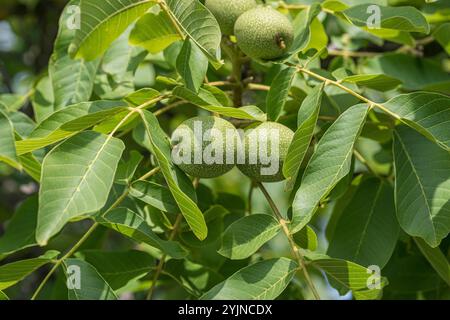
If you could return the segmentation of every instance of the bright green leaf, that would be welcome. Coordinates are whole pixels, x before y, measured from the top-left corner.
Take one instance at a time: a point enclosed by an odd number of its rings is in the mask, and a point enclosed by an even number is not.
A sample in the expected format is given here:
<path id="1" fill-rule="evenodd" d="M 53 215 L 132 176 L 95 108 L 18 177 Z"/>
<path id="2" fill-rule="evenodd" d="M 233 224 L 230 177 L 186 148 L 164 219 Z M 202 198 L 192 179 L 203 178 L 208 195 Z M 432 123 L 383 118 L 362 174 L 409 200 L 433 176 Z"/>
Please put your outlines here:
<path id="1" fill-rule="evenodd" d="M 285 189 L 292 190 L 297 179 L 298 173 L 307 151 L 310 145 L 314 132 L 319 114 L 322 100 L 324 85 L 320 85 L 313 89 L 311 93 L 306 97 L 299 110 L 298 117 L 298 128 L 295 133 L 293 140 L 289 148 L 283 167 L 283 173 L 287 180 L 287 185 Z"/>
<path id="2" fill-rule="evenodd" d="M 347 175 L 351 168 L 352 158 L 354 146 L 365 122 L 369 109 L 367 105 L 361 104 L 352 107 L 345 111 L 331 126 L 326 132 L 320 141 L 314 154 L 310 160 L 303 176 L 301 185 L 296 194 L 293 204 L 293 223 L 292 228 L 294 232 L 301 230 L 311 219 L 322 199 L 336 186 L 339 181 Z"/>
<path id="3" fill-rule="evenodd" d="M 96 0 L 82 0 L 80 7 L 81 14 L 80 21 L 81 21 L 80 28 L 76 31 L 75 38 L 69 49 L 71 56 L 88 60 L 92 60 L 103 54 L 110 44 L 124 32 L 130 24 L 146 12 L 149 8 L 153 6 L 156 2 L 152 0 L 106 0 L 99 2 Z"/>
<path id="4" fill-rule="evenodd" d="M 39 205 L 38 222 L 36 236 L 39 244 L 44 245 L 54 235 L 59 232 L 70 219 L 93 213 L 101 209 L 106 203 L 113 181 L 117 166 L 125 146 L 121 140 L 90 131 L 86 131 L 69 139 L 52 150 L 46 157 L 43 163 L 41 187 L 39 195 Z"/>

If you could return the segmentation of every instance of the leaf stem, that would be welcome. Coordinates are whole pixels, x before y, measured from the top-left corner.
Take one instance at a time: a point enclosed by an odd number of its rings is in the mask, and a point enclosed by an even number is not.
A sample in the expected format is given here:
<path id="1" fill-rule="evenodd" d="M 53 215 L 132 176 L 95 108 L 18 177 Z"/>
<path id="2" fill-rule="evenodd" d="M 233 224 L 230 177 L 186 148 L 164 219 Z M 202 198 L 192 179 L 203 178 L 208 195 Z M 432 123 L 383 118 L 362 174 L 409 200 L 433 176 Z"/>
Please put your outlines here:
<path id="1" fill-rule="evenodd" d="M 316 300 L 320 300 L 320 296 L 317 291 L 311 278 L 307 270 L 305 260 L 303 256 L 300 252 L 293 238 L 287 225 L 288 221 L 287 222 L 280 212 L 274 201 L 262 183 L 258 182 L 256 183 L 264 195 L 273 211 L 281 226 L 284 233 L 288 240 L 290 247 L 292 253 L 295 258 L 299 264 L 299 265 L 303 271 L 307 284 Z"/>
<path id="2" fill-rule="evenodd" d="M 170 9 L 167 5 L 167 3 L 163 0 L 158 0 L 158 4 L 162 10 L 166 12 L 170 19 L 177 32 L 180 36 L 182 40 L 185 40 L 186 37 L 177 20 L 173 15 L 172 11 Z"/>
<path id="3" fill-rule="evenodd" d="M 306 74 L 319 80 L 325 82 L 326 85 L 330 84 L 335 86 L 352 95 L 360 100 L 369 104 L 371 108 L 375 107 L 381 110 L 397 120 L 402 120 L 399 116 L 388 109 L 382 104 L 375 102 L 345 86 L 341 82 L 332 80 L 324 77 L 308 69 L 296 65 L 288 64 L 288 65 L 296 67 L 299 72 Z"/>
<path id="4" fill-rule="evenodd" d="M 242 80 L 242 71 L 243 63 L 240 49 L 228 39 L 224 38 L 223 39 L 221 46 L 224 51 L 228 56 L 232 64 L 232 78 L 234 86 L 233 87 L 233 97 L 234 107 L 238 107 L 242 106 L 242 98 L 244 86 Z"/>
<path id="5" fill-rule="evenodd" d="M 154 275 L 150 289 L 147 295 L 146 300 L 152 300 L 153 298 L 154 292 L 156 288 L 156 284 L 163 270 L 167 256 L 166 254 L 163 254 L 159 262 Z M 168 239 L 170 241 L 172 241 L 175 237 L 177 233 L 182 220 L 183 216 L 182 214 L 178 214 L 174 225 L 172 229 L 172 231 Z"/>

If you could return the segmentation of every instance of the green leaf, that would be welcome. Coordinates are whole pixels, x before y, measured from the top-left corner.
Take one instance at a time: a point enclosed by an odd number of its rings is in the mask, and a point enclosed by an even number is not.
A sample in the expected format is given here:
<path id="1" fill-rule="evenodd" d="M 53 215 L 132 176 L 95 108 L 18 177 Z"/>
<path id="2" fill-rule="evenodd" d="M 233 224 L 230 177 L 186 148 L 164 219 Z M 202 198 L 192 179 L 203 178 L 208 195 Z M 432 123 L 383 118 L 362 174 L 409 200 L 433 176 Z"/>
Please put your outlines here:
<path id="1" fill-rule="evenodd" d="M 27 140 L 16 141 L 17 154 L 22 155 L 45 147 L 77 134 L 108 118 L 118 114 L 126 110 L 126 104 L 122 102 L 106 101 L 98 101 L 82 103 L 68 107 L 53 114 L 36 127 Z"/>
<path id="2" fill-rule="evenodd" d="M 175 19 L 186 36 L 190 38 L 203 52 L 208 58 L 212 64 L 217 69 L 223 65 L 220 54 L 221 33 L 220 28 L 215 18 L 205 6 L 197 0 L 165 0 L 169 8 L 173 18 Z"/>
<path id="3" fill-rule="evenodd" d="M 278 258 L 259 262 L 244 268 L 240 270 L 223 282 L 215 286 L 201 297 L 202 300 L 274 300 L 283 292 L 295 274 L 298 269 L 298 265 L 292 260 L 285 258 Z"/>
<path id="4" fill-rule="evenodd" d="M 301 11 L 296 17 L 293 23 L 295 32 L 294 35 L 294 40 L 290 50 L 287 56 L 291 56 L 303 50 L 307 47 L 310 42 L 311 38 L 311 25 L 316 16 L 320 13 L 321 9 L 319 3 L 314 3 L 306 9 Z"/>
<path id="5" fill-rule="evenodd" d="M 379 283 L 381 288 L 385 285 L 385 283 L 382 278 L 372 275 L 372 271 L 364 267 L 349 261 L 341 260 L 339 259 L 322 258 L 311 261 L 310 265 L 323 271 L 327 274 L 328 278 L 341 288 L 347 291 L 351 290 L 355 298 L 359 300 L 375 299 L 379 297 L 381 289 L 375 288 L 371 289 L 367 286 L 374 283 L 371 280 Z"/>
<path id="6" fill-rule="evenodd" d="M 192 185 L 189 180 L 183 172 L 171 162 L 171 149 L 169 141 L 167 137 L 160 127 L 157 118 L 151 113 L 144 110 L 141 114 L 143 120 L 146 133 L 152 147 L 152 152 L 156 158 L 170 190 L 182 213 L 195 235 L 201 240 L 204 240 L 207 236 L 208 231 L 204 217 L 197 205 L 188 194 L 195 193 Z"/>
<path id="7" fill-rule="evenodd" d="M 203 53 L 198 47 L 190 38 L 186 38 L 177 59 L 176 67 L 178 72 L 183 80 L 186 87 L 191 91 L 198 92 L 201 86 L 205 79 L 208 68 L 208 61 L 206 57 Z"/>
<path id="8" fill-rule="evenodd" d="M 158 249 L 175 259 L 181 259 L 186 256 L 186 252 L 179 244 L 175 242 L 162 240 L 155 234 L 145 220 L 137 214 L 126 208 L 119 208 L 110 212 L 103 216 L 96 217 L 97 222 L 126 236 L 136 241 L 145 243 Z"/>
<path id="9" fill-rule="evenodd" d="M 248 258 L 260 249 L 263 245 L 274 237 L 279 233 L 281 226 L 276 219 L 269 215 L 265 214 L 254 214 L 242 218 L 236 221 L 229 226 L 224 233 L 222 239 L 222 245 L 218 252 L 223 256 L 233 260 L 238 260 Z"/>
<path id="10" fill-rule="evenodd" d="M 63 261 L 64 271 L 71 286 L 68 287 L 68 294 L 69 300 L 117 300 L 118 298 L 111 287 L 92 265 L 82 260 L 76 259 L 67 259 Z"/>
<path id="11" fill-rule="evenodd" d="M 140 106 L 147 102 L 156 98 L 161 94 L 156 90 L 151 88 L 144 88 L 125 96 L 124 100 L 134 106 Z"/>
<path id="12" fill-rule="evenodd" d="M 258 121 L 266 121 L 267 117 L 258 107 L 254 106 L 247 106 L 239 108 L 235 108 L 222 105 L 211 92 L 202 88 L 199 90 L 198 94 L 184 87 L 175 87 L 172 93 L 176 96 L 202 108 L 208 111 L 218 113 L 225 116 L 238 119 L 242 119 Z"/>
<path id="13" fill-rule="evenodd" d="M 429 33 L 430 27 L 426 19 L 419 10 L 413 7 L 391 7 L 377 6 L 380 11 L 380 27 L 384 29 L 391 29 L 409 32 L 414 32 Z M 354 25 L 361 27 L 368 27 L 368 21 L 371 21 L 371 16 L 375 13 L 369 8 L 372 4 L 361 4 L 342 11 L 342 12 Z"/>
<path id="14" fill-rule="evenodd" d="M 49 76 L 45 76 L 39 80 L 35 87 L 35 91 L 31 99 L 35 118 L 35 120 L 39 123 L 50 115 L 54 112 L 54 96 L 52 82 Z"/>
<path id="15" fill-rule="evenodd" d="M 152 182 L 143 181 L 139 181 L 131 185 L 130 194 L 131 196 L 144 202 L 162 211 L 167 212 L 175 213 L 179 211 L 177 203 L 170 192 L 169 188 L 159 184 Z"/>
<path id="16" fill-rule="evenodd" d="M 413 130 L 405 126 L 396 127 L 394 138 L 395 188 L 395 199 L 398 219 L 401 227 L 410 235 L 423 238 L 430 247 L 437 247 L 441 241 L 447 236 L 450 230 L 450 166 L 450 153 L 440 148 Z"/>
<path id="17" fill-rule="evenodd" d="M 135 250 L 125 251 L 113 251 L 91 250 L 86 250 L 76 254 L 76 257 L 85 261 L 94 267 L 97 271 L 111 287 L 113 290 L 117 290 L 127 285 L 132 280 L 140 278 L 150 272 L 155 264 L 154 258 L 144 252 Z"/>
<path id="18" fill-rule="evenodd" d="M 28 100 L 28 95 L 12 94 L 0 94 L 0 111 L 2 111 L 6 113 L 7 114 L 18 111 Z"/>
<path id="19" fill-rule="evenodd" d="M 80 6 L 81 16 L 80 18 L 81 22 L 80 29 L 76 30 L 75 38 L 70 47 L 69 51 L 72 57 L 81 58 L 88 60 L 92 60 L 103 54 L 110 44 L 124 32 L 130 24 L 146 12 L 149 8 L 153 6 L 156 2 L 152 0 L 107 0 L 100 2 L 96 0 L 82 0 Z"/>
<path id="20" fill-rule="evenodd" d="M 450 94 L 450 75 L 442 66 L 438 61 L 426 58 L 420 58 L 405 54 L 393 53 L 386 53 L 386 54 L 368 59 L 361 65 L 361 72 L 368 74 L 383 74 L 398 79 L 403 83 L 402 87 L 408 91 L 421 90 L 432 91 Z"/>
<path id="21" fill-rule="evenodd" d="M 41 187 L 39 194 L 39 205 L 38 222 L 36 236 L 39 244 L 45 245 L 50 238 L 61 230 L 70 219 L 93 213 L 101 209 L 106 203 L 113 181 L 117 166 L 125 146 L 121 140 L 90 131 L 85 131 L 69 139 L 52 150 L 45 158 L 43 163 Z"/>
<path id="22" fill-rule="evenodd" d="M 29 116 L 22 112 L 18 111 L 19 112 L 15 112 L 8 115 L 16 133 L 20 135 L 21 138 L 27 137 L 34 130 L 36 126 L 36 124 Z"/>
<path id="23" fill-rule="evenodd" d="M 443 95 L 434 93 L 420 92 L 415 93 L 400 95 L 387 102 L 384 106 L 396 115 L 406 124 L 437 143 L 446 150 L 450 150 L 450 130 L 448 130 L 448 125 L 450 121 L 450 97 Z"/>
<path id="24" fill-rule="evenodd" d="M 69 55 L 68 50 L 71 42 L 75 35 L 75 30 L 68 28 L 68 21 L 72 21 L 77 13 L 75 10 L 68 10 L 75 5 L 79 5 L 80 0 L 76 0 L 70 2 L 66 7 L 60 18 L 58 35 L 55 42 L 54 50 L 49 63 L 49 75 L 52 82 L 52 86 L 54 94 L 54 110 L 61 109 L 68 105 L 84 102 L 89 100 L 93 90 L 95 75 L 99 65 L 99 60 L 88 62 L 81 60 L 73 60 Z"/>
<path id="25" fill-rule="evenodd" d="M 339 181 L 347 175 L 351 168 L 352 158 L 354 146 L 365 122 L 369 109 L 367 105 L 360 104 L 347 109 L 331 126 L 326 132 L 318 144 L 315 152 L 310 160 L 303 176 L 301 185 L 296 194 L 293 204 L 293 217 L 292 228 L 294 233 L 302 229 L 311 219 L 322 199 L 336 186 Z"/>
<path id="26" fill-rule="evenodd" d="M 450 265 L 448 260 L 439 248 L 432 248 L 426 244 L 427 243 L 420 238 L 414 238 L 415 241 L 420 250 L 432 266 L 444 281 L 450 286 Z"/>
<path id="27" fill-rule="evenodd" d="M 186 260 L 170 260 L 165 264 L 164 272 L 178 283 L 190 294 L 196 298 L 201 296 L 205 291 L 210 289 L 214 285 L 223 280 L 223 277 L 213 270 L 200 264 L 197 264 L 185 259 Z"/>
<path id="28" fill-rule="evenodd" d="M 38 200 L 37 196 L 32 196 L 23 202 L 19 207 L 8 224 L 6 231 L 0 239 L 0 257 L 8 255 L 20 250 L 36 245 L 35 233 L 37 221 L 38 204 Z"/>
<path id="29" fill-rule="evenodd" d="M 53 261 L 60 253 L 56 251 L 48 251 L 43 255 L 37 258 L 30 259 L 14 262 L 1 266 L 0 267 L 0 291 L 13 286 L 24 279 L 24 278 L 39 268 Z"/>
<path id="30" fill-rule="evenodd" d="M 314 230 L 310 227 L 306 225 L 303 229 L 293 235 L 293 238 L 296 244 L 300 246 L 300 247 L 311 251 L 315 251 L 317 249 L 318 245 L 318 240 L 317 235 Z"/>
<path id="31" fill-rule="evenodd" d="M 445 50 L 449 55 L 450 53 L 450 23 L 445 23 L 436 28 L 436 29 L 433 34 L 433 36 Z"/>
<path id="32" fill-rule="evenodd" d="M 128 159 L 121 159 L 119 163 L 115 178 L 115 183 L 123 185 L 129 185 L 133 180 L 133 178 L 138 168 L 144 157 L 136 150 L 131 150 L 130 154 Z"/>
<path id="33" fill-rule="evenodd" d="M 32 153 L 30 153 L 19 156 L 20 161 L 25 172 L 32 177 L 35 181 L 39 182 L 40 181 L 41 173 L 41 164 Z"/>
<path id="34" fill-rule="evenodd" d="M 0 301 L 4 301 L 9 300 L 9 298 L 4 292 L 0 291 Z"/>
<path id="35" fill-rule="evenodd" d="M 372 89 L 380 91 L 385 91 L 392 90 L 399 86 L 402 82 L 395 78 L 382 74 L 364 74 L 362 75 L 355 75 L 344 77 L 341 81 L 355 84 L 362 87 L 366 87 Z"/>
<path id="36" fill-rule="evenodd" d="M 393 252 L 397 242 L 399 233 L 399 227 L 395 216 L 394 195 L 394 190 L 390 186 L 376 178 L 371 178 L 362 182 L 355 194 L 338 221 L 333 237 L 330 242 L 327 254 L 333 257 L 349 260 L 364 266 L 377 265 L 382 268 L 387 264 Z"/>
<path id="37" fill-rule="evenodd" d="M 155 54 L 164 50 L 175 41 L 181 40 L 181 36 L 178 34 L 177 30 L 171 21 L 169 15 L 164 11 L 162 11 L 158 14 L 148 13 L 143 16 L 136 22 L 135 26 L 131 32 L 129 40 L 131 44 L 143 47 L 148 51 Z"/>
<path id="38" fill-rule="evenodd" d="M 13 125 L 7 116 L 0 110 L 0 162 L 4 162 L 13 167 L 21 171 L 21 165 L 17 156 L 15 143 L 14 130 Z"/>
<path id="39" fill-rule="evenodd" d="M 267 96 L 266 102 L 268 118 L 273 121 L 276 121 L 280 115 L 288 98 L 292 82 L 296 73 L 297 69 L 292 67 L 286 67 L 279 72 L 273 80 L 272 84 Z"/>
<path id="40" fill-rule="evenodd" d="M 292 190 L 297 179 L 300 168 L 311 142 L 314 132 L 319 114 L 322 101 L 324 85 L 322 85 L 315 87 L 303 102 L 299 110 L 298 117 L 298 128 L 295 133 L 293 140 L 289 148 L 283 168 L 283 175 L 287 178 L 286 189 L 288 190 Z"/>

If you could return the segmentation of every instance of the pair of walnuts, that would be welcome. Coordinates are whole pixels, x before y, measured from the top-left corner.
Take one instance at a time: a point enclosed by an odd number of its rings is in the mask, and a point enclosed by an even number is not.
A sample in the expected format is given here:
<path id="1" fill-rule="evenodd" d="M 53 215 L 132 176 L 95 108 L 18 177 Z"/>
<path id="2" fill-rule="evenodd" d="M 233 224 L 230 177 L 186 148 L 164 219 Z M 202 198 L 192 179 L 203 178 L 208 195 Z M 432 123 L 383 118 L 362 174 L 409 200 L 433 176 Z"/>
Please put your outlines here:
<path id="1" fill-rule="evenodd" d="M 287 53 L 293 42 L 294 36 L 294 29 L 292 24 L 288 18 L 274 9 L 268 6 L 258 6 L 255 0 L 235 0 L 231 1 L 223 0 L 206 0 L 205 5 L 212 13 L 216 18 L 224 35 L 235 35 L 239 48 L 247 55 L 255 59 L 270 60 L 281 57 Z"/>
<path id="2" fill-rule="evenodd" d="M 213 178 L 225 174 L 236 166 L 247 176 L 258 182 L 275 182 L 284 180 L 282 168 L 294 136 L 294 132 L 282 124 L 271 122 L 265 122 L 255 126 L 251 126 L 241 133 L 229 122 L 221 118 L 212 116 L 200 116 L 185 120 L 174 132 L 172 138 L 174 162 L 185 172 L 192 176 L 202 178 Z"/>

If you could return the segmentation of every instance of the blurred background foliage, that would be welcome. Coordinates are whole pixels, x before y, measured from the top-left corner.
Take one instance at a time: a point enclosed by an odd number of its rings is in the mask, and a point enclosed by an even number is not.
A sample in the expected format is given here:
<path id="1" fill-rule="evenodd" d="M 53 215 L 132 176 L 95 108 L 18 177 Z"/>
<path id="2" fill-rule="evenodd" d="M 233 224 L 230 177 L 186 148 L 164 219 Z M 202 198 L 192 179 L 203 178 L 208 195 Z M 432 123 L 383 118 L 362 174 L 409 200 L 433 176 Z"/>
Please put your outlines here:
<path id="1" fill-rule="evenodd" d="M 314 40 L 327 42 L 329 50 L 344 52 L 349 51 L 361 51 L 379 53 L 390 53 L 359 59 L 343 55 L 329 55 L 326 59 L 313 61 L 311 67 L 327 69 L 330 73 L 343 67 L 357 73 L 360 69 L 367 73 L 383 73 L 394 76 L 403 82 L 402 91 L 417 90 L 427 90 L 450 94 L 450 59 L 441 42 L 432 37 L 418 38 L 417 45 L 409 46 L 395 41 L 385 41 L 369 33 L 341 21 L 330 15 L 325 18 L 321 17 L 324 28 L 315 29 Z M 48 62 L 53 50 L 53 43 L 58 31 L 58 19 L 65 5 L 66 0 L 0 0 L 0 103 L 7 105 L 17 103 L 19 108 L 30 117 L 21 122 L 25 126 L 33 117 L 33 103 L 37 98 L 51 99 L 51 97 L 36 97 L 35 85 L 45 86 Z M 394 256 L 384 271 L 390 282 L 384 293 L 384 298 L 431 298 L 450 299 L 449 291 L 408 236 L 402 235 Z M 103 74 L 97 77 L 93 98 L 120 98 L 130 92 L 143 87 L 159 87 L 156 75 L 172 75 L 175 47 L 160 54 L 144 56 L 130 74 L 121 76 L 119 81 L 111 75 L 123 67 L 123 61 L 103 61 Z M 24 199 L 37 192 L 39 186 L 28 176 L 0 164 L 0 237 L 14 212 L 23 208 L 32 210 L 34 204 L 22 203 Z M 249 184 L 236 169 L 222 178 L 201 182 L 200 202 L 208 203 L 214 197 L 218 203 L 236 212 L 245 211 Z M 423 0 L 382 0 L 369 2 L 416 6 L 424 13 L 435 29 L 450 21 L 450 0 L 427 3 Z M 374 146 L 372 141 L 361 139 L 360 148 L 378 170 L 388 173 L 392 170 L 391 164 L 390 142 L 383 143 L 381 137 L 381 143 Z M 125 250 L 133 248 L 134 243 L 100 228 L 82 248 Z M 64 232 L 55 238 L 46 249 L 66 250 L 87 230 L 84 222 L 67 226 Z M 247 70 L 246 77 L 251 77 L 256 82 L 269 85 L 279 70 L 277 66 L 267 67 L 255 64 Z M 169 112 L 161 118 L 162 126 L 169 132 L 185 119 L 194 115 L 196 108 L 180 108 L 175 112 Z M 324 251 L 327 246 L 326 229 L 333 206 L 328 206 L 315 217 L 314 227 L 319 236 L 319 245 Z M 294 89 L 295 99 L 287 104 L 287 115 L 281 120 L 291 128 L 295 123 L 295 115 L 299 104 L 306 95 L 300 80 Z M 15 298 L 29 298 L 40 275 L 36 273 L 20 285 L 7 292 L 9 296 Z M 284 213 L 288 210 L 289 196 L 283 192 L 284 184 L 271 184 L 269 190 Z M 328 95 L 342 108 L 356 104 L 355 98 L 329 87 Z M 279 256 L 288 250 L 282 238 L 273 242 L 260 253 L 266 257 Z M 45 292 L 42 297 L 64 299 L 64 282 L 60 273 L 53 286 Z M 339 298 L 338 292 L 330 287 L 320 276 L 315 275 L 322 298 Z M 186 293 L 175 286 L 169 285 L 158 293 L 158 298 L 184 298 Z M 383 92 L 367 89 L 364 93 L 374 101 L 383 101 L 398 94 L 398 90 Z M 43 252 L 38 248 L 32 248 L 10 256 L 0 263 L 37 256 Z M 270 210 L 259 191 L 255 190 L 252 203 L 254 212 L 266 212 Z M 251 91 L 244 97 L 264 109 L 266 92 Z M 220 80 L 231 71 L 228 64 L 219 71 L 209 70 L 208 77 L 210 81 Z M 302 291 L 294 284 L 290 286 L 281 298 L 302 298 Z M 209 262 L 207 254 L 200 258 L 205 265 L 215 267 L 217 255 L 212 246 Z M 248 261 L 229 262 L 225 268 L 229 274 L 245 265 Z M 139 283 L 130 283 L 127 290 L 123 289 L 123 298 L 131 298 L 128 292 L 139 292 Z M 441 249 L 449 256 L 449 238 L 441 244 Z M 357 162 L 354 172 L 354 177 L 366 169 Z M 312 0 L 299 1 L 291 0 L 285 3 L 312 3 Z M 360 4 L 361 0 L 345 0 L 350 4 Z M 411 266 L 412 270 L 404 270 L 404 265 Z M 130 144 L 135 143 L 131 138 L 125 141 Z M 135 57 L 143 53 L 136 51 Z M 167 276 L 164 281 L 172 281 Z"/>

